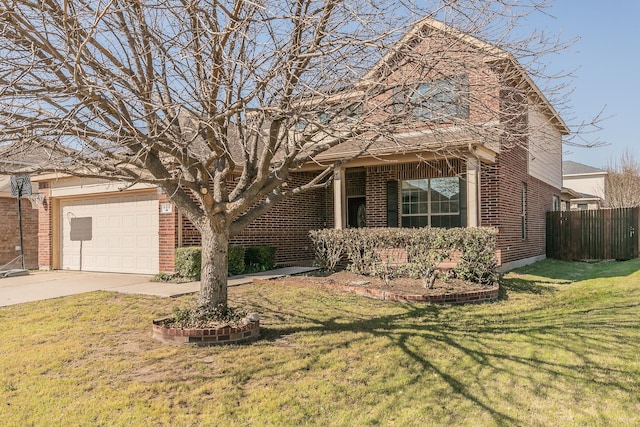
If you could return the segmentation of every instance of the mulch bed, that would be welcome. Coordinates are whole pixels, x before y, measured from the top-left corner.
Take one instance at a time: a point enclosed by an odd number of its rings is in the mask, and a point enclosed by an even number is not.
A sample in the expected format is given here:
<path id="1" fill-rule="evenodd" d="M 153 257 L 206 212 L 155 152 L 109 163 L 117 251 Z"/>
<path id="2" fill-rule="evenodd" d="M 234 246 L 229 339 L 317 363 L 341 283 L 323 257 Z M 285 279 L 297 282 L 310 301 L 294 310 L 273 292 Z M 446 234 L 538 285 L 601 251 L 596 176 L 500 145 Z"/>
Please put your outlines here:
<path id="1" fill-rule="evenodd" d="M 388 284 L 380 278 L 360 275 L 347 271 L 342 271 L 331 273 L 324 271 L 315 271 L 303 275 L 295 276 L 292 280 L 299 283 L 313 285 L 311 284 L 324 285 L 339 285 L 356 286 L 362 288 L 374 289 L 408 295 L 431 295 L 454 294 L 480 291 L 488 288 L 483 286 L 455 278 L 442 277 L 436 280 L 432 289 L 424 288 L 422 280 L 418 279 L 404 278 L 398 278 L 391 280 Z"/>

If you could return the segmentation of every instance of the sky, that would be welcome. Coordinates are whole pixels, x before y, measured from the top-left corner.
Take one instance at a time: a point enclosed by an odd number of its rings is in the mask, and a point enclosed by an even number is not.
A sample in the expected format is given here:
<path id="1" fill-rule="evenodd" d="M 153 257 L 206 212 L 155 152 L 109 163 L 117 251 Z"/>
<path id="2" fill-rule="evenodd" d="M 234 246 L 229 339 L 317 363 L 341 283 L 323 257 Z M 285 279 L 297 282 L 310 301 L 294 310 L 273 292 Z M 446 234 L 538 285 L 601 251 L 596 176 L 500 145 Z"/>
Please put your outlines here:
<path id="1" fill-rule="evenodd" d="M 546 58 L 553 70 L 575 70 L 572 85 L 573 90 L 569 99 L 569 114 L 562 115 L 570 126 L 582 122 L 589 122 L 603 110 L 602 116 L 607 118 L 598 123 L 602 129 L 595 133 L 583 134 L 588 142 L 601 141 L 607 145 L 596 148 L 565 146 L 563 160 L 570 160 L 596 167 L 605 167 L 618 159 L 627 148 L 640 161 L 640 135 L 636 129 L 640 124 L 640 20 L 640 0 L 619 0 L 607 2 L 600 0 L 557 0 L 546 12 L 552 16 L 539 15 L 529 18 L 526 25 L 559 34 L 566 39 L 580 37 L 578 41 L 563 53 Z"/>

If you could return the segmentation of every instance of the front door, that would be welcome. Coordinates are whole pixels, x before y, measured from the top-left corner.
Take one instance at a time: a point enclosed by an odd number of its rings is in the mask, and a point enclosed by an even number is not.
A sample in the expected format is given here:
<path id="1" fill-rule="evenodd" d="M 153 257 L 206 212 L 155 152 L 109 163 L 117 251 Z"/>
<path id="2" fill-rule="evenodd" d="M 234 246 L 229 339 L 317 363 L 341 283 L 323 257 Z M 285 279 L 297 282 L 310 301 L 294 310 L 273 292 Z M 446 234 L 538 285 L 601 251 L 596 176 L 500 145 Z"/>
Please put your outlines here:
<path id="1" fill-rule="evenodd" d="M 366 226 L 366 197 L 349 197 L 347 201 L 348 217 L 348 222 L 347 226 L 351 228 L 360 228 Z"/>

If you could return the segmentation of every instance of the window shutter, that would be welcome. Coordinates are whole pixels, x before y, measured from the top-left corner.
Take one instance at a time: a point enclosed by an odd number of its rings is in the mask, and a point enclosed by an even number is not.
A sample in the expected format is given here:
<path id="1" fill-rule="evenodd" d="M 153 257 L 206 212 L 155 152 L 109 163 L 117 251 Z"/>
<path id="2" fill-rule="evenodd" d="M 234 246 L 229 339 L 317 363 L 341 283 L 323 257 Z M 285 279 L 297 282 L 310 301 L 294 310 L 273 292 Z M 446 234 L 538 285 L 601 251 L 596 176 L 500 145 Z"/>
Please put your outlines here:
<path id="1" fill-rule="evenodd" d="M 398 198 L 398 181 L 391 180 L 386 182 L 387 206 L 387 227 L 399 227 L 398 206 L 399 203 Z"/>

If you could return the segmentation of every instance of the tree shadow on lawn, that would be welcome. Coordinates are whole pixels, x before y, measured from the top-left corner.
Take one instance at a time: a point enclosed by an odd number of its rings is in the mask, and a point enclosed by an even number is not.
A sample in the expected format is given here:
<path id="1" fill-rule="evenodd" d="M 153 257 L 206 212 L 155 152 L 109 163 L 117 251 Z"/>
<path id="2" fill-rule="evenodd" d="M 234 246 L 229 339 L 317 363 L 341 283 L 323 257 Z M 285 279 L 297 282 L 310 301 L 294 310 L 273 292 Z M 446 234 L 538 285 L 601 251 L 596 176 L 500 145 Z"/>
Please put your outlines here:
<path id="1" fill-rule="evenodd" d="M 311 333 L 333 334 L 350 333 L 357 341 L 383 337 L 421 367 L 415 376 L 405 387 L 417 384 L 423 375 L 432 375 L 444 382 L 453 393 L 490 415 L 497 425 L 512 425 L 527 422 L 509 414 L 501 408 L 519 404 L 508 400 L 505 390 L 495 390 L 493 385 L 487 383 L 493 376 L 506 376 L 516 383 L 564 396 L 567 392 L 564 383 L 590 384 L 608 392 L 634 393 L 631 387 L 620 379 L 633 377 L 633 372 L 602 366 L 594 358 L 607 352 L 628 354 L 627 341 L 618 335 L 626 330 L 638 330 L 632 316 L 626 316 L 627 321 L 611 312 L 618 310 L 637 311 L 638 304 L 634 304 L 578 310 L 567 314 L 562 308 L 537 307 L 509 312 L 495 316 L 469 306 L 457 307 L 392 303 L 399 313 L 380 316 L 363 316 L 362 311 L 356 312 L 339 307 L 343 304 L 331 305 L 330 296 L 322 303 L 328 305 L 317 312 L 299 307 L 282 308 L 281 302 L 271 300 L 267 291 L 263 289 L 262 307 L 255 307 L 264 313 L 279 307 L 274 326 L 261 326 L 262 340 L 272 342 Z M 423 349 L 433 347 L 444 348 L 443 352 L 464 358 L 466 369 L 447 368 L 439 359 L 431 360 Z M 339 351 L 344 342 L 321 341 L 325 352 Z M 512 284 L 512 290 L 531 288 L 533 293 L 547 293 L 523 281 Z M 278 319 L 295 319 L 305 325 L 298 327 L 278 324 Z M 557 361 L 555 353 L 563 354 L 565 362 Z M 381 403 L 393 409 L 393 399 Z M 519 343 L 525 343 L 523 352 L 519 351 Z M 398 390 L 382 391 L 391 395 Z M 540 352 L 532 352 L 530 348 L 539 348 Z M 323 313 L 334 313 L 323 319 Z"/>
<path id="2" fill-rule="evenodd" d="M 556 288 L 547 283 L 541 283 L 538 281 L 519 278 L 502 278 L 500 281 L 499 300 L 507 300 L 510 292 L 539 295 L 544 295 L 551 294 L 557 291 Z"/>
<path id="3" fill-rule="evenodd" d="M 636 273 L 640 268 L 640 260 L 616 261 L 605 261 L 596 263 L 575 261 L 564 261 L 548 259 L 514 270 L 501 277 L 500 282 L 499 300 L 507 300 L 511 292 L 518 294 L 546 295 L 555 293 L 562 286 L 585 280 L 618 278 L 622 279 Z"/>
<path id="4" fill-rule="evenodd" d="M 545 259 L 545 260 L 513 270 L 515 274 L 537 276 L 547 280 L 551 283 L 560 284 L 569 284 L 578 281 L 605 278 L 622 277 L 626 277 L 640 270 L 640 259 L 636 259 L 624 261 L 618 261 L 610 260 L 597 262 L 575 261 L 570 261 L 551 259 Z"/>

